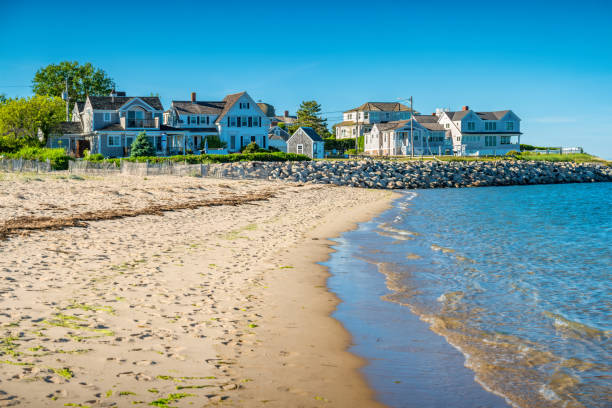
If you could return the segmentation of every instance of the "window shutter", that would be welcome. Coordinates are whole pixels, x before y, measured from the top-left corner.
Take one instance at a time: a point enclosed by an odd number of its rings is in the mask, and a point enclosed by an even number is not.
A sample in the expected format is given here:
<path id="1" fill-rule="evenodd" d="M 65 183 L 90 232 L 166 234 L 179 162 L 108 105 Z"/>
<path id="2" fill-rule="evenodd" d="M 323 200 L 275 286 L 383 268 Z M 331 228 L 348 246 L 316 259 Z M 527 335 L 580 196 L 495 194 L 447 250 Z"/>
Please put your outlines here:
<path id="1" fill-rule="evenodd" d="M 187 116 L 187 124 L 190 124 L 190 116 Z"/>

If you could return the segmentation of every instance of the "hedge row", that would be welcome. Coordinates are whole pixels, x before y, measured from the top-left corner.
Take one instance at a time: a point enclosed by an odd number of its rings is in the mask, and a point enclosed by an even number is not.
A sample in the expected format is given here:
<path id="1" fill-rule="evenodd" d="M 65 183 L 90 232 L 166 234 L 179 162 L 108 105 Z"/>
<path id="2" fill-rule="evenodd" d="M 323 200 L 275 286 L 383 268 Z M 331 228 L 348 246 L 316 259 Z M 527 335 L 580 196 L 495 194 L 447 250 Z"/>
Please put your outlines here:
<path id="1" fill-rule="evenodd" d="M 121 159 L 130 162 L 142 162 L 159 163 L 169 161 L 191 164 L 218 163 L 224 163 L 248 161 L 283 162 L 290 161 L 307 161 L 311 160 L 308 156 L 292 153 L 274 152 L 272 153 L 235 153 L 224 155 L 210 155 L 206 154 L 200 155 L 181 155 L 165 157 L 151 156 L 153 157 L 128 157 L 120 159 L 102 159 L 97 155 L 92 155 L 85 158 L 85 160 L 96 161 L 112 162 L 118 165 Z"/>

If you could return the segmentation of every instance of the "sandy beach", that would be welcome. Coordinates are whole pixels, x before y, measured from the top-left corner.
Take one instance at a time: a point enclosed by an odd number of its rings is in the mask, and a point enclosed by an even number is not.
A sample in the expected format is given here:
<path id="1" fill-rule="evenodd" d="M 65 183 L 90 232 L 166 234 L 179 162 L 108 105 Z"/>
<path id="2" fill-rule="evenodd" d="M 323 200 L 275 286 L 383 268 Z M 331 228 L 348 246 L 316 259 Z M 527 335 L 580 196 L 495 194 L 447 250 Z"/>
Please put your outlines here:
<path id="1" fill-rule="evenodd" d="M 346 351 L 352 338 L 330 315 L 338 301 L 326 288 L 327 271 L 317 263 L 329 256 L 329 239 L 388 208 L 393 195 L 389 191 L 242 180 L 219 180 L 188 177 L 82 177 L 4 174 L 0 177 L 0 406 L 203 406 L 208 405 L 286 407 L 376 407 L 372 393 L 357 369 L 365 362 Z"/>

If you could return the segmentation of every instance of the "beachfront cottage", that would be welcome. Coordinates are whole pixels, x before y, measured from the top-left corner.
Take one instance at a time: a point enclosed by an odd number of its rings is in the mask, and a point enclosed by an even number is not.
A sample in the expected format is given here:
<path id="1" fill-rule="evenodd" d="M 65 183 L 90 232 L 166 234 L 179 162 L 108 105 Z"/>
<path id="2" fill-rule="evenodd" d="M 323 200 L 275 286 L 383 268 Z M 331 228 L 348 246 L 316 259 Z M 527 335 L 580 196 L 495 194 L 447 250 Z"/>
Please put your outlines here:
<path id="1" fill-rule="evenodd" d="M 316 131 L 310 127 L 299 127 L 287 141 L 287 152 L 307 155 L 311 158 L 324 158 L 324 141 Z"/>
<path id="2" fill-rule="evenodd" d="M 221 101 L 198 101 L 195 92 L 191 92 L 191 101 L 172 101 L 170 109 L 164 113 L 164 124 L 185 131 L 188 148 L 194 151 L 199 151 L 204 148 L 206 138 L 212 136 L 217 137 L 227 148 L 229 152 L 238 152 L 253 141 L 263 148 L 268 148 L 268 130 L 270 126 L 270 120 L 254 100 L 245 92 L 228 95 Z"/>
<path id="3" fill-rule="evenodd" d="M 83 136 L 83 129 L 80 121 L 68 121 L 64 122 L 61 122 L 55 129 L 51 131 L 48 140 L 47 146 L 53 148 L 63 148 L 70 154 L 76 157 L 82 157 L 84 149 L 89 149 L 89 143 L 86 142 Z"/>
<path id="4" fill-rule="evenodd" d="M 510 110 L 483 112 L 472 111 L 468 106 L 464 106 L 462 110 L 453 112 L 438 109 L 436 113 L 439 122 L 452 137 L 453 152 L 457 155 L 503 155 L 512 150 L 520 152 L 520 118 Z"/>
<path id="5" fill-rule="evenodd" d="M 411 115 L 409 107 L 398 102 L 367 102 L 359 107 L 343 112 L 343 121 L 334 125 L 336 137 L 337 139 L 356 138 L 370 132 L 374 123 L 382 123 L 394 121 L 408 120 Z"/>
<path id="6" fill-rule="evenodd" d="M 450 138 L 442 125 L 438 123 L 436 115 L 414 115 L 411 119 L 374 124 L 371 131 L 364 136 L 364 153 L 379 156 L 414 155 L 432 155 L 451 154 L 452 146 Z M 414 144 L 414 152 L 412 147 Z"/>
<path id="7" fill-rule="evenodd" d="M 287 141 L 291 136 L 287 131 L 278 126 L 275 126 L 269 129 L 268 135 L 269 143 L 270 148 L 275 148 L 283 152 L 287 152 Z"/>
<path id="8" fill-rule="evenodd" d="M 47 143 L 49 147 L 62 147 L 79 157 L 86 148 L 93 154 L 99 153 L 106 157 L 122 157 L 129 156 L 132 142 L 140 132 L 145 131 L 151 143 L 154 147 L 158 155 L 169 155 L 185 152 L 185 132 L 162 124 L 163 107 L 158 97 L 148 97 L 126 96 L 125 92 L 117 92 L 113 90 L 109 96 L 88 96 L 85 102 L 76 102 L 72 116 L 72 122 L 62 122 L 49 138 Z M 70 143 L 64 143 L 65 139 L 70 139 Z"/>

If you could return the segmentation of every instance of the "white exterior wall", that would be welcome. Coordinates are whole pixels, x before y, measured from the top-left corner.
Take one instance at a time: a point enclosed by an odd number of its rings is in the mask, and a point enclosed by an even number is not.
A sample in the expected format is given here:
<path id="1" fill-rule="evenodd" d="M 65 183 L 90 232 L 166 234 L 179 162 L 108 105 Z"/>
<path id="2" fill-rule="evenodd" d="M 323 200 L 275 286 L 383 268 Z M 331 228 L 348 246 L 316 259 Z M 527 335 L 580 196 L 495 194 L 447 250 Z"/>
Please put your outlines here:
<path id="1" fill-rule="evenodd" d="M 268 133 L 270 126 L 270 119 L 265 116 L 255 101 L 244 93 L 221 120 L 217 126 L 219 131 L 219 136 L 221 140 L 226 142 L 228 147 L 229 151 L 235 151 L 240 150 L 241 137 L 243 147 L 251 143 L 251 137 L 255 136 L 255 142 L 261 147 L 268 148 Z M 261 126 L 244 127 L 228 126 L 228 117 L 233 116 L 250 116 L 261 117 Z M 240 103 L 249 103 L 249 109 L 240 109 Z M 232 136 L 235 142 L 233 149 L 232 147 Z"/>
<path id="2" fill-rule="evenodd" d="M 520 151 L 519 140 L 512 140 L 516 139 L 516 135 L 511 137 L 511 144 L 501 144 L 501 138 L 510 135 L 502 132 L 520 132 L 520 119 L 512 112 L 508 112 L 502 119 L 494 121 L 484 121 L 475 112 L 471 111 L 460 121 L 451 121 L 445 112 L 439 116 L 439 123 L 444 125 L 448 124 L 452 137 L 453 150 L 456 154 L 475 155 L 502 155 L 512 150 Z M 486 136 L 495 136 L 495 145 L 487 146 L 486 140 Z M 496 131 L 486 130 L 485 125 L 486 122 L 491 123 L 496 123 Z M 513 130 L 506 130 L 506 122 L 512 123 Z M 474 122 L 474 130 L 468 128 L 468 122 Z M 483 132 L 481 133 L 464 133 L 465 132 Z"/>

